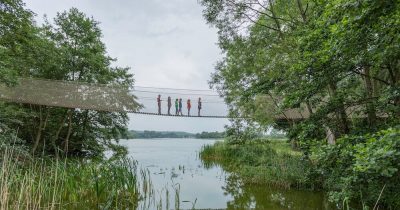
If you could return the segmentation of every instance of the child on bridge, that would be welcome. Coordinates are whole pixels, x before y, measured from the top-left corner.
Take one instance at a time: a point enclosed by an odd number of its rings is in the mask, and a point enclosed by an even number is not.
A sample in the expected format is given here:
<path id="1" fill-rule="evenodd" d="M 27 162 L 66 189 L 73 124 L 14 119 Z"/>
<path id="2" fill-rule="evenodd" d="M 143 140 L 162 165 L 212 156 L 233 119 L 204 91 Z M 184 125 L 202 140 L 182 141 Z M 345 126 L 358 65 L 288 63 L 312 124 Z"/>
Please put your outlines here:
<path id="1" fill-rule="evenodd" d="M 179 102 L 177 98 L 175 101 L 175 115 L 178 115 L 179 114 L 179 110 L 178 112 L 179 108 L 178 110 L 179 105 Z"/>
<path id="2" fill-rule="evenodd" d="M 158 109 L 158 113 L 160 116 L 161 112 L 161 95 L 158 95 L 157 99 Z"/>
<path id="3" fill-rule="evenodd" d="M 168 98 L 167 102 L 168 108 L 168 115 L 170 115 L 170 110 L 172 105 L 171 98 L 169 95 Z"/>
<path id="4" fill-rule="evenodd" d="M 187 101 L 188 117 L 189 116 L 190 116 L 191 102 L 189 98 Z"/>
<path id="5" fill-rule="evenodd" d="M 182 112 L 182 98 L 180 98 L 179 101 L 179 107 L 178 114 L 183 115 Z"/>
<path id="6" fill-rule="evenodd" d="M 202 108 L 202 104 L 200 96 L 198 99 L 198 115 L 200 118 L 200 112 Z"/>

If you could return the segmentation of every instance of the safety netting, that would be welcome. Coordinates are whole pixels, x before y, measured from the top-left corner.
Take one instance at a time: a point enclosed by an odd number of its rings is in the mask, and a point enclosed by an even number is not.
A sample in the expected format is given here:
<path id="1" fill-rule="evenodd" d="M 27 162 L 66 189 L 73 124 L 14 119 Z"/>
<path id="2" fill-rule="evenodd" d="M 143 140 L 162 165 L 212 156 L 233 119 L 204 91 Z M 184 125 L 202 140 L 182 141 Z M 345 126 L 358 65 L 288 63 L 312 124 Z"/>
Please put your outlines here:
<path id="1" fill-rule="evenodd" d="M 41 105 L 55 107 L 73 108 L 115 112 L 124 112 L 153 115 L 184 117 L 200 117 L 223 118 L 231 118 L 235 116 L 228 116 L 227 106 L 221 97 L 217 94 L 208 90 L 175 89 L 171 88 L 164 88 L 144 87 L 136 86 L 132 89 L 126 86 L 112 84 L 108 85 L 102 84 L 97 84 L 75 81 L 71 81 L 51 80 L 35 78 L 19 78 L 16 86 L 8 86 L 4 84 L 0 84 L 0 100 L 18 103 Z M 305 108 L 293 109 L 282 112 L 274 111 L 274 105 L 265 108 L 265 112 L 260 114 L 266 115 L 270 114 L 272 118 L 283 119 L 301 119 L 308 118 L 310 114 Z M 182 100 L 182 111 L 178 114 L 175 106 L 175 102 L 178 98 Z M 158 113 L 157 95 L 161 95 L 161 107 Z M 199 98 L 201 98 L 201 109 L 199 113 L 198 104 Z M 189 99 L 191 102 L 191 108 L 190 113 L 187 105 Z M 261 100 L 270 101 L 274 101 L 267 96 Z M 168 106 L 168 96 L 171 100 L 171 107 Z M 242 118 L 246 116 L 236 116 Z"/>
<path id="2" fill-rule="evenodd" d="M 17 84 L 14 86 L 7 86 L 4 84 L 0 84 L 0 99 L 12 102 L 50 106 L 57 107 L 74 108 L 87 109 L 101 111 L 119 112 L 136 111 L 140 108 L 140 106 L 135 97 L 129 89 L 130 88 L 120 85 L 113 85 L 93 84 L 81 82 L 71 81 L 50 80 L 33 78 L 19 78 Z"/>

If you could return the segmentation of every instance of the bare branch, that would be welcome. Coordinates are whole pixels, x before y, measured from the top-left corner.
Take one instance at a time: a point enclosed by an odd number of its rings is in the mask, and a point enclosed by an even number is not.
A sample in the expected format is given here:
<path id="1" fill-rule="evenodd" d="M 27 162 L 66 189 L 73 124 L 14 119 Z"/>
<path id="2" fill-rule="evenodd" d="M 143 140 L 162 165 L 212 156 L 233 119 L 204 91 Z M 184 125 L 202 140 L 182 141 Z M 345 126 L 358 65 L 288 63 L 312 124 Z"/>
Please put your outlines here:
<path id="1" fill-rule="evenodd" d="M 257 25 L 259 25 L 275 31 L 280 32 L 281 32 L 280 30 L 266 25 L 264 24 L 262 24 L 258 22 L 253 20 L 248 14 L 242 13 L 242 15 L 246 16 L 248 19 L 249 20 L 253 23 Z"/>
<path id="2" fill-rule="evenodd" d="M 388 82 L 382 79 L 369 75 L 367 75 L 359 71 L 351 69 L 350 71 L 356 74 L 366 77 L 370 78 L 385 84 L 389 86 L 391 86 L 393 85 Z"/>
<path id="3" fill-rule="evenodd" d="M 262 15 L 264 15 L 268 17 L 273 19 L 277 19 L 288 22 L 292 22 L 291 21 L 280 17 L 273 16 L 265 12 L 263 12 L 252 7 L 251 5 L 254 4 L 261 6 L 264 9 L 268 11 L 272 11 L 271 10 L 263 5 L 257 1 L 259 3 L 254 3 L 244 2 L 243 5 L 244 6 L 248 9 L 252 10 L 252 11 Z M 234 0 L 228 0 L 226 1 L 232 5 L 232 6 L 237 7 L 241 5 L 239 4 L 234 2 Z"/>

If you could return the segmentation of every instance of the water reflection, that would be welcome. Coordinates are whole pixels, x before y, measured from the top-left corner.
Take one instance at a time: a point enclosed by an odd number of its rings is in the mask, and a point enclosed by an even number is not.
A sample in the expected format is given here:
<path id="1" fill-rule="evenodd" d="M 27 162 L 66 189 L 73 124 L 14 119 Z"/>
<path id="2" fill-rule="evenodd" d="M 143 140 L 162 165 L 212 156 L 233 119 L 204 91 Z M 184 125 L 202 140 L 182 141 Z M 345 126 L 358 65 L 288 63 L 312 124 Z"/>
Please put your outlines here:
<path id="1" fill-rule="evenodd" d="M 310 209 L 319 210 L 323 210 L 334 209 L 332 205 L 328 201 L 326 197 L 323 193 L 306 191 L 292 190 L 284 190 L 262 185 L 249 185 L 243 184 L 238 176 L 234 174 L 230 174 L 226 180 L 226 184 L 223 188 L 226 194 L 232 195 L 233 199 L 227 202 L 227 209 L 233 210 L 246 209 L 264 209 L 285 210 L 289 209 L 298 210 Z"/>
<path id="2" fill-rule="evenodd" d="M 250 185 L 245 185 L 235 173 L 226 171 L 220 166 L 212 162 L 203 162 L 198 157 L 198 153 L 202 146 L 206 144 L 213 144 L 215 140 L 181 139 L 152 139 L 140 140 L 136 139 L 132 140 L 122 141 L 122 144 L 127 145 L 130 156 L 137 160 L 140 166 L 148 171 L 151 177 L 151 184 L 155 191 L 155 202 L 147 209 L 175 209 L 178 207 L 181 209 L 191 209 L 194 205 L 196 209 L 228 209 L 233 210 L 252 209 L 273 210 L 302 209 L 329 210 L 334 209 L 329 204 L 323 193 L 317 192 L 293 190 L 284 190 L 266 186 Z"/>

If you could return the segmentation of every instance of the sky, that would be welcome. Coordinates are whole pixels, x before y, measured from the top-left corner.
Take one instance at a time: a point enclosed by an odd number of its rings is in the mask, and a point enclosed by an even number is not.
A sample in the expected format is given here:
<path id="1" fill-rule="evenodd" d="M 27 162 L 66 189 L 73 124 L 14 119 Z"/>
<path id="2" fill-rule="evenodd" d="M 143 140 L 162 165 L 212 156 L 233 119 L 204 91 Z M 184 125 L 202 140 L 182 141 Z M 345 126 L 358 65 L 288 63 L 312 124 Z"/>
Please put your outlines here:
<path id="1" fill-rule="evenodd" d="M 131 67 L 131 71 L 134 75 L 136 86 L 153 87 L 162 87 L 186 89 L 196 89 L 205 90 L 209 89 L 208 81 L 217 61 L 222 56 L 217 44 L 217 30 L 207 25 L 202 15 L 202 9 L 197 0 L 113 0 L 25 0 L 26 7 L 36 13 L 36 21 L 41 25 L 45 14 L 50 21 L 56 16 L 57 12 L 61 12 L 74 7 L 100 22 L 100 27 L 103 33 L 103 41 L 106 45 L 109 56 L 119 59 L 114 65 L 124 67 Z M 129 129 L 140 130 L 173 131 L 199 132 L 206 131 L 223 131 L 225 125 L 230 123 L 227 119 L 160 117 L 153 116 L 130 114 Z M 216 92 L 206 91 L 197 91 L 195 95 L 190 95 L 188 91 L 160 90 L 163 100 L 169 95 L 174 99 L 178 97 L 184 100 L 184 108 L 188 98 L 192 99 L 193 112 L 197 112 L 197 98 L 202 96 L 203 104 L 203 115 L 225 115 L 227 111 L 226 106 L 222 103 L 223 99 L 215 96 Z M 157 93 L 138 92 L 142 104 L 146 107 L 144 111 L 155 112 L 157 107 L 155 100 Z M 165 102 L 164 100 L 162 112 L 166 112 Z M 137 90 L 147 90 L 149 89 L 137 87 Z M 179 92 L 179 94 L 169 94 L 172 92 Z"/>

